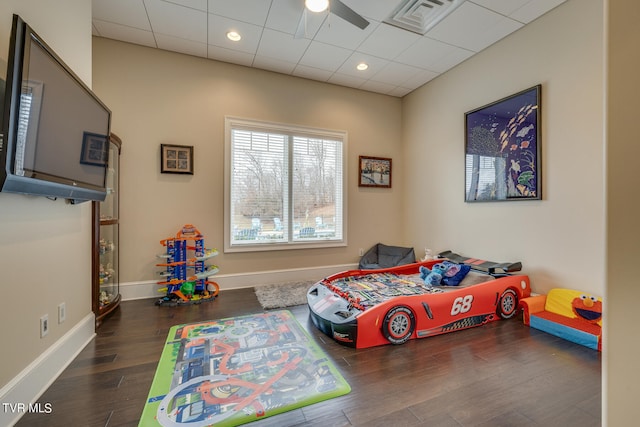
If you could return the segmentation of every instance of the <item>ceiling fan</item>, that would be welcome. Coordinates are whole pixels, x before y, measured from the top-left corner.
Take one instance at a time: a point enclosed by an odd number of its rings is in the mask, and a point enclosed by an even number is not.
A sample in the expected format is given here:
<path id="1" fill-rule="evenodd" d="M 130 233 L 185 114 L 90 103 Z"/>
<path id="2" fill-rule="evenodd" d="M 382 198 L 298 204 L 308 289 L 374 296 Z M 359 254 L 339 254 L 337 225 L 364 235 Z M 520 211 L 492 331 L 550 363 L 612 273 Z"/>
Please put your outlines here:
<path id="1" fill-rule="evenodd" d="M 307 13 L 308 11 L 315 12 L 322 12 L 328 9 L 330 14 L 332 13 L 361 29 L 365 29 L 369 24 L 369 22 L 359 14 L 345 4 L 340 0 L 305 0 L 305 7 L 297 28 L 295 35 L 296 38 L 302 38 L 305 32 Z"/>

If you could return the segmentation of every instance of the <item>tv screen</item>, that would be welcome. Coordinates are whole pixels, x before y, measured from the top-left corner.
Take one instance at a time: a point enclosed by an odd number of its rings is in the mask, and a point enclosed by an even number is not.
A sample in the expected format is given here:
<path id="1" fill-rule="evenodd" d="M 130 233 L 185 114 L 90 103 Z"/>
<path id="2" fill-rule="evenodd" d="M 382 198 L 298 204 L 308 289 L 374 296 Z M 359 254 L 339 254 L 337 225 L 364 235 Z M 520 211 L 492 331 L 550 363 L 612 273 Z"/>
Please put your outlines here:
<path id="1" fill-rule="evenodd" d="M 18 16 L 14 15 L 7 70 L 2 128 L 4 139 L 1 152 L 4 168 L 1 177 L 3 191 L 54 197 L 61 197 L 75 201 L 94 200 L 104 200 L 106 193 L 106 178 L 111 112 L 39 36 L 33 29 Z"/>

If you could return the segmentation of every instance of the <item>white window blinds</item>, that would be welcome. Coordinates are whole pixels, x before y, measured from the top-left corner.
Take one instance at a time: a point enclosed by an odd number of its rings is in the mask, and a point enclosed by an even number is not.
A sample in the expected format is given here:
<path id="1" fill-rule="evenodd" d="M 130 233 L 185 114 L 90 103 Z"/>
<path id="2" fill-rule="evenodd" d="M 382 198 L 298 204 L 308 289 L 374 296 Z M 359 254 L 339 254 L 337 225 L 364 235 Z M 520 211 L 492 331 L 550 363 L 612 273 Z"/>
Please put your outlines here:
<path id="1" fill-rule="evenodd" d="M 288 247 L 307 244 L 319 245 L 343 242 L 344 234 L 344 154 L 345 134 L 327 134 L 325 130 L 314 133 L 313 129 L 291 127 L 235 120 L 228 120 L 228 176 L 227 242 L 226 248 L 280 249 L 284 246 Z"/>

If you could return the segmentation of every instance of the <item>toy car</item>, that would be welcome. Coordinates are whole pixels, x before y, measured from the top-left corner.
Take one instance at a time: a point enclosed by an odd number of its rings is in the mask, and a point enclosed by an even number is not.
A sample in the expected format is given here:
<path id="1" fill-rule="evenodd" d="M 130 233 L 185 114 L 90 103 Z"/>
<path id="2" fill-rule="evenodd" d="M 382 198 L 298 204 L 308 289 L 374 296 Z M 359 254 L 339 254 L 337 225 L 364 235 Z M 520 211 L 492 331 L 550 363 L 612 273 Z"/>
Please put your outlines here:
<path id="1" fill-rule="evenodd" d="M 340 343 L 350 347 L 363 348 L 387 344 L 402 344 L 411 339 L 423 338 L 482 325 L 493 321 L 512 318 L 518 313 L 520 299 L 530 296 L 530 284 L 528 276 L 512 274 L 521 270 L 521 263 L 499 263 L 463 257 L 447 250 L 438 255 L 439 259 L 376 270 L 351 270 L 327 277 L 311 287 L 306 294 L 311 318 L 316 327 Z M 458 286 L 428 286 L 420 275 L 421 267 L 431 268 L 444 261 L 467 267 L 468 273 Z"/>

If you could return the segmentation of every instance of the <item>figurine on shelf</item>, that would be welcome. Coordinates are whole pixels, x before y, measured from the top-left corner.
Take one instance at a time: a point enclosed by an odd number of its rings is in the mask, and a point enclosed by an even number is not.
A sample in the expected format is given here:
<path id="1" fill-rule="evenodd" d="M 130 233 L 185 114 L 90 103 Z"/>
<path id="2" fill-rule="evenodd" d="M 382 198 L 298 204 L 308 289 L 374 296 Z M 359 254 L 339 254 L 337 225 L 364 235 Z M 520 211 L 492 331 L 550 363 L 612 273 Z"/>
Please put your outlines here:
<path id="1" fill-rule="evenodd" d="M 108 263 L 106 267 L 102 264 L 100 264 L 99 269 L 99 285 L 103 285 L 109 282 L 115 273 L 115 271 L 113 268 L 111 263 Z"/>
<path id="2" fill-rule="evenodd" d="M 103 238 L 102 237 L 99 241 L 99 249 L 100 255 L 103 255 L 108 252 L 112 252 L 114 250 L 115 246 L 113 242 L 112 241 L 108 241 Z"/>
<path id="3" fill-rule="evenodd" d="M 102 286 L 105 282 L 106 277 L 106 273 L 103 265 L 101 264 L 100 263 L 99 272 L 99 284 Z"/>
<path id="4" fill-rule="evenodd" d="M 101 291 L 100 293 L 99 300 L 101 305 L 103 306 L 108 304 L 111 302 L 111 298 L 106 291 Z"/>

